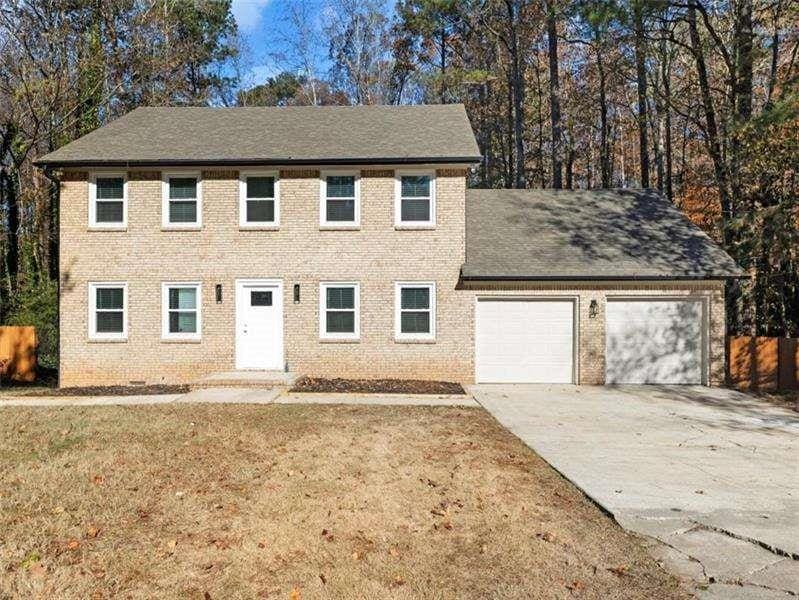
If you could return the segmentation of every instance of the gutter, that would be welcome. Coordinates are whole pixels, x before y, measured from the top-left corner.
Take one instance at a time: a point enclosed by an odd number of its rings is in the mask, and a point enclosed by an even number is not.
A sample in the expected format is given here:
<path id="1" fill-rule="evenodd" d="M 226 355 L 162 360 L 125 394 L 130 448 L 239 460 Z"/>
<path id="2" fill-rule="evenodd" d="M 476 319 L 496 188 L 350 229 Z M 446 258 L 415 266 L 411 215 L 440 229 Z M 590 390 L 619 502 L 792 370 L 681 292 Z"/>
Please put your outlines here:
<path id="1" fill-rule="evenodd" d="M 573 275 L 569 276 L 551 275 L 509 276 L 471 276 L 465 275 L 461 272 L 461 281 L 518 281 L 522 282 L 531 281 L 553 282 L 572 281 L 638 281 L 642 282 L 653 281 L 657 282 L 664 281 L 674 281 L 729 280 L 748 279 L 752 277 L 746 274 L 732 275 L 713 274 L 701 275 L 656 275 L 652 276 L 630 275 Z"/>
<path id="2" fill-rule="evenodd" d="M 319 166 L 342 165 L 375 165 L 408 164 L 459 164 L 470 165 L 482 160 L 482 156 L 473 156 L 469 157 L 459 156 L 457 157 L 437 157 L 433 158 L 415 157 L 338 158 L 316 159 L 296 159 L 289 157 L 278 159 L 197 159 L 141 160 L 68 160 L 64 161 L 54 160 L 37 160 L 32 163 L 37 167 L 50 168 L 85 167 L 161 167 L 184 166 Z"/>

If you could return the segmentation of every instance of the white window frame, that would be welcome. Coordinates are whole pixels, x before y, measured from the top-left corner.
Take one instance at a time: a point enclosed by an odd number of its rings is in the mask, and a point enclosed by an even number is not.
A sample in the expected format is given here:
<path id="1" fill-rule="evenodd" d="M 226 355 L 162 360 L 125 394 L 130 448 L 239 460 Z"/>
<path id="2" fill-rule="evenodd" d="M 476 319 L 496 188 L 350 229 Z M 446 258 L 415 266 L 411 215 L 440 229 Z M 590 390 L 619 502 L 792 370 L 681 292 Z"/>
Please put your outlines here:
<path id="1" fill-rule="evenodd" d="M 202 336 L 202 286 L 201 282 L 195 281 L 162 282 L 162 340 L 200 340 Z M 169 316 L 170 312 L 169 303 L 169 290 L 172 288 L 190 288 L 188 287 L 196 288 L 196 332 L 192 333 L 174 333 L 169 331 Z"/>
<path id="2" fill-rule="evenodd" d="M 436 336 L 436 286 L 435 282 L 426 281 L 422 282 L 406 281 L 395 282 L 395 340 L 435 340 Z M 401 304 L 401 290 L 407 287 L 411 287 L 420 288 L 424 287 L 429 289 L 429 294 L 430 304 L 427 310 L 430 315 L 430 331 L 427 333 L 403 333 L 401 329 L 401 315 L 403 311 Z M 422 312 L 418 309 L 411 311 L 407 310 L 411 312 Z"/>
<path id="3" fill-rule="evenodd" d="M 198 229 L 202 227 L 203 204 L 202 201 L 202 173 L 199 171 L 170 171 L 162 173 L 162 229 Z M 196 222 L 180 223 L 174 223 L 169 220 L 169 182 L 170 178 L 179 178 L 182 177 L 192 177 L 196 178 L 197 184 L 196 190 L 197 218 Z"/>
<path id="4" fill-rule="evenodd" d="M 361 217 L 360 171 L 346 170 L 348 171 L 325 171 L 320 173 L 320 186 L 319 221 L 320 227 L 327 228 L 334 228 L 351 229 L 360 227 Z M 326 216 L 327 192 L 327 176 L 354 176 L 354 221 L 328 221 Z"/>
<path id="5" fill-rule="evenodd" d="M 436 227 L 436 171 L 427 169 L 425 170 L 399 170 L 395 172 L 395 227 L 405 229 L 430 229 Z M 430 217 L 428 221 L 403 221 L 401 208 L 402 206 L 402 176 L 418 176 L 424 175 L 430 177 L 430 194 L 429 198 L 430 206 Z"/>
<path id="6" fill-rule="evenodd" d="M 241 170 L 239 178 L 239 225 L 241 228 L 254 229 L 274 229 L 279 227 L 280 221 L 280 188 L 279 173 L 276 171 L 254 171 Z M 252 222 L 247 220 L 247 201 L 251 199 L 247 197 L 247 179 L 251 177 L 274 177 L 274 217 L 273 221 L 258 221 Z M 265 200 L 263 198 L 252 200 Z"/>
<path id="7" fill-rule="evenodd" d="M 121 171 L 97 171 L 92 173 L 89 182 L 89 204 L 88 208 L 89 220 L 89 227 L 93 229 L 127 229 L 128 197 L 128 183 L 127 172 Z M 123 195 L 122 199 L 123 209 L 123 218 L 121 222 L 97 222 L 96 217 L 97 217 L 96 204 L 98 200 L 96 196 L 97 191 L 96 178 L 111 178 L 120 176 L 123 180 Z"/>
<path id="8" fill-rule="evenodd" d="M 124 341 L 128 339 L 128 284 L 125 282 L 89 282 L 88 287 L 88 311 L 89 339 L 93 340 L 114 341 Z M 96 290 L 108 288 L 123 288 L 123 306 L 122 310 L 123 318 L 123 332 L 97 332 L 97 323 Z"/>
<path id="9" fill-rule="evenodd" d="M 350 281 L 348 282 L 324 282 L 320 283 L 319 292 L 319 323 L 320 339 L 327 340 L 339 340 L 356 341 L 360 339 L 360 283 Z M 328 333 L 326 329 L 327 317 L 326 292 L 328 288 L 336 288 L 339 287 L 350 287 L 354 288 L 354 333 Z"/>

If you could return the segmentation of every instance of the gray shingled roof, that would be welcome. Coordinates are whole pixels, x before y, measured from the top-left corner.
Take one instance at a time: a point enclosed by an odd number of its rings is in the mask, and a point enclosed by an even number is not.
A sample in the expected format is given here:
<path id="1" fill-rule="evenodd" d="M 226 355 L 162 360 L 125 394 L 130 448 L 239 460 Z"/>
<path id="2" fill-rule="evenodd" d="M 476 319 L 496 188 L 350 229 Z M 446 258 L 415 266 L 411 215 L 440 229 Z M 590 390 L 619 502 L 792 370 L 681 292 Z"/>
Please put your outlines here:
<path id="1" fill-rule="evenodd" d="M 692 279 L 738 277 L 744 273 L 726 253 L 667 200 L 653 191 L 629 190 L 567 191 L 543 190 L 490 190 L 474 189 L 467 192 L 466 262 L 462 269 L 462 277 L 476 279 L 504 278 L 511 279 Z"/>
<path id="2" fill-rule="evenodd" d="M 478 161 L 480 153 L 463 105 L 382 106 L 266 107 L 211 108 L 207 107 L 145 107 L 139 108 L 41 158 L 36 164 L 52 166 L 114 166 L 170 164 L 273 164 L 397 163 L 444 162 L 469 163 Z"/>

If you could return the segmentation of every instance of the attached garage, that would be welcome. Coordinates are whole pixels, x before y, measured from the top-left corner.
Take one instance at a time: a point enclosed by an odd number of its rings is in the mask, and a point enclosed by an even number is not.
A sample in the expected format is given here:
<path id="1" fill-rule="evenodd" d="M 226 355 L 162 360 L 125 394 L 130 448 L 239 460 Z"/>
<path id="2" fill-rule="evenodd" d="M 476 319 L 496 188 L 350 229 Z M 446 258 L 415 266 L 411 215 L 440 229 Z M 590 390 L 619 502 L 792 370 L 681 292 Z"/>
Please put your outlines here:
<path id="1" fill-rule="evenodd" d="M 746 276 L 733 260 L 670 201 L 651 190 L 517 190 L 469 189 L 466 196 L 466 260 L 461 269 L 459 288 L 474 295 L 474 373 L 477 382 L 609 384 L 723 384 L 725 379 L 725 281 Z"/>
<path id="2" fill-rule="evenodd" d="M 696 298 L 683 298 L 679 299 L 661 298 L 609 299 L 606 311 L 606 370 L 605 381 L 609 384 L 633 383 L 638 384 L 701 384 L 705 382 L 706 346 L 704 300 Z"/>
<path id="3" fill-rule="evenodd" d="M 484 383 L 574 383 L 574 367 L 575 305 L 572 299 L 526 299 L 478 298 L 476 306 L 475 347 L 476 381 Z"/>

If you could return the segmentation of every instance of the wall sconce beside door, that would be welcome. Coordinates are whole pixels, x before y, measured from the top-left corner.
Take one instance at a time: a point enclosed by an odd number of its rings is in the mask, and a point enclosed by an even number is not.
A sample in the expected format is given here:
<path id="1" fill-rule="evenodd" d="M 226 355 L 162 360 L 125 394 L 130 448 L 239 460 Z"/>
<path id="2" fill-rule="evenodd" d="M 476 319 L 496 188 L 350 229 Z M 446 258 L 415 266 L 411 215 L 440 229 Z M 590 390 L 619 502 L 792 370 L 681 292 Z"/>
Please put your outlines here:
<path id="1" fill-rule="evenodd" d="M 221 304 L 223 300 L 222 293 L 222 284 L 216 284 L 215 287 L 215 300 L 217 304 Z"/>
<path id="2" fill-rule="evenodd" d="M 294 284 L 293 287 L 293 301 L 296 305 L 300 303 L 300 285 L 298 284 Z"/>
<path id="3" fill-rule="evenodd" d="M 597 317 L 598 311 L 598 305 L 597 300 L 593 299 L 590 301 L 589 310 L 589 318 L 593 319 Z"/>

